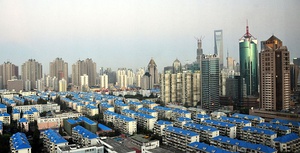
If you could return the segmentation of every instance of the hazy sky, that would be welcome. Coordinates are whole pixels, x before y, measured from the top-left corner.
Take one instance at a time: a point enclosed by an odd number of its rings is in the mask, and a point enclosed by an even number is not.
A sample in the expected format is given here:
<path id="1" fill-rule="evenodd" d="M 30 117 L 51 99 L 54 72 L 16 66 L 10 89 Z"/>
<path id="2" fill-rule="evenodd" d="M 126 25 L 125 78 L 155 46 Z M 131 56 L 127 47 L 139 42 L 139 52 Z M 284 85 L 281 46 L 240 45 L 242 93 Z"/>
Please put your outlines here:
<path id="1" fill-rule="evenodd" d="M 273 34 L 283 41 L 291 53 L 291 58 L 300 57 L 300 21 L 299 0 L 216 0 L 95 0 L 0 0 L 0 64 L 8 60 L 19 66 L 30 58 L 34 59 L 43 64 L 44 73 L 49 73 L 49 63 L 59 56 L 68 63 L 70 68 L 79 59 L 91 58 L 97 63 L 98 71 L 100 67 L 110 67 L 114 70 L 121 67 L 133 68 L 146 67 L 152 56 L 161 72 L 164 66 L 171 65 L 177 57 L 183 64 L 196 60 L 197 43 L 194 37 L 205 36 L 203 43 L 204 54 L 214 53 L 213 30 L 223 29 L 224 49 L 224 56 L 228 49 L 231 56 L 238 60 L 238 42 L 245 32 L 246 20 L 248 19 L 251 34 L 257 38 L 259 42 L 267 39 Z"/>

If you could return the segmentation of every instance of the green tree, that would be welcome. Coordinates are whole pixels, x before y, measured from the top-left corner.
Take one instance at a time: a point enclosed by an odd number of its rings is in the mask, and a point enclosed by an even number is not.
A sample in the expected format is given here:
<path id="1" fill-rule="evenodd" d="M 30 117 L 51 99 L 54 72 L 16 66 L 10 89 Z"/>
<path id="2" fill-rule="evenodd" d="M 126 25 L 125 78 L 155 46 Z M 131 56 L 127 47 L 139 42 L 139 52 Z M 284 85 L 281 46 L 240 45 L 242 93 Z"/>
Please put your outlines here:
<path id="1" fill-rule="evenodd" d="M 10 152 L 10 143 L 9 145 L 11 135 L 9 134 L 2 134 L 4 135 L 0 136 L 0 145 L 1 143 L 0 147 L 0 151 L 4 153 Z"/>

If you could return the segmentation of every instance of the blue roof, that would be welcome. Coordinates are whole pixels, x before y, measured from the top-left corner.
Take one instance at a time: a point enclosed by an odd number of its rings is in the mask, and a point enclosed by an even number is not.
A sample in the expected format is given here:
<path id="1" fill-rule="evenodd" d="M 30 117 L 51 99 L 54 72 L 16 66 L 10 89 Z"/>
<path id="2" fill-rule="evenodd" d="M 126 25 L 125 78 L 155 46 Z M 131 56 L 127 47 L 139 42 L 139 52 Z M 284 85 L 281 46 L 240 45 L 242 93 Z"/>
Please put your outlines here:
<path id="1" fill-rule="evenodd" d="M 123 113 L 136 114 L 137 112 L 129 109 L 126 109 L 122 110 Z"/>
<path id="2" fill-rule="evenodd" d="M 258 116 L 249 115 L 236 113 L 232 115 L 232 117 L 244 119 L 251 120 L 257 120 L 260 121 L 264 119 Z"/>
<path id="3" fill-rule="evenodd" d="M 30 144 L 27 139 L 26 135 L 23 133 L 18 132 L 18 133 L 13 134 L 11 137 L 13 148 L 16 148 L 14 149 L 18 150 L 24 149 L 31 148 Z"/>
<path id="4" fill-rule="evenodd" d="M 4 112 L 5 113 L 1 113 L 0 116 L 10 116 L 8 113 Z"/>
<path id="5" fill-rule="evenodd" d="M 220 131 L 218 129 L 210 126 L 206 126 L 201 124 L 191 123 L 187 123 L 183 126 L 186 127 L 190 127 L 198 130 L 209 131 L 213 131 L 211 132 L 216 131 Z"/>
<path id="6" fill-rule="evenodd" d="M 131 101 L 127 104 L 132 105 L 142 105 L 142 103 L 138 102 Z"/>
<path id="7" fill-rule="evenodd" d="M 148 100 L 142 100 L 142 103 L 145 104 L 154 104 L 156 103 Z"/>
<path id="8" fill-rule="evenodd" d="M 103 130 L 104 131 L 111 131 L 112 129 L 104 125 L 99 123 L 98 125 L 99 129 Z"/>
<path id="9" fill-rule="evenodd" d="M 34 107 L 33 106 L 30 110 L 33 112 L 38 112 L 38 110 Z"/>
<path id="10" fill-rule="evenodd" d="M 189 111 L 176 108 L 176 109 L 171 110 L 176 113 L 185 114 L 191 114 Z"/>
<path id="11" fill-rule="evenodd" d="M 4 122 L 0 121 L 0 130 L 3 130 L 3 123 Z"/>
<path id="12" fill-rule="evenodd" d="M 138 112 L 134 115 L 142 118 L 151 119 L 156 118 L 152 116 L 152 115 L 140 113 Z"/>
<path id="13" fill-rule="evenodd" d="M 207 123 L 218 126 L 227 127 L 231 127 L 229 128 L 236 126 L 236 125 L 230 123 L 224 122 L 213 120 L 205 120 L 201 122 L 203 123 Z"/>
<path id="14" fill-rule="evenodd" d="M 173 125 L 172 122 L 169 121 L 159 120 L 156 122 L 156 124 L 161 125 Z"/>
<path id="15" fill-rule="evenodd" d="M 0 108 L 7 108 L 7 106 L 3 104 L 0 103 Z"/>
<path id="16" fill-rule="evenodd" d="M 287 134 L 283 136 L 279 137 L 278 137 L 272 140 L 276 142 L 277 141 L 281 143 L 286 143 L 294 140 L 299 139 L 299 135 L 295 133 L 289 133 L 291 134 Z"/>
<path id="17" fill-rule="evenodd" d="M 205 114 L 206 115 L 198 114 L 194 117 L 196 118 L 200 118 L 209 119 L 211 118 L 209 115 Z"/>
<path id="18" fill-rule="evenodd" d="M 286 130 L 284 131 L 290 130 L 290 128 L 286 126 L 281 125 L 279 124 L 271 123 L 263 122 L 265 123 L 261 123 L 256 126 L 258 127 L 271 129 L 276 130 L 280 129 L 278 130 Z"/>
<path id="19" fill-rule="evenodd" d="M 129 121 L 127 122 L 132 121 L 137 121 L 135 119 L 128 117 L 124 115 L 119 114 L 114 112 L 108 111 L 106 111 L 103 113 L 111 116 L 115 116 L 115 117 L 125 121 Z"/>
<path id="20" fill-rule="evenodd" d="M 89 104 L 90 105 L 86 105 L 86 108 L 91 109 L 99 109 L 97 107 Z"/>
<path id="21" fill-rule="evenodd" d="M 69 124 L 74 124 L 78 123 L 78 121 L 73 119 L 67 119 L 67 122 L 71 123 Z"/>
<path id="22" fill-rule="evenodd" d="M 20 120 L 19 118 L 19 122 L 23 123 L 21 122 L 27 122 L 29 121 L 25 118 L 21 118 Z"/>
<path id="23" fill-rule="evenodd" d="M 151 109 L 143 107 L 139 109 L 138 110 L 138 111 L 142 112 L 153 113 L 158 111 Z"/>
<path id="24" fill-rule="evenodd" d="M 46 130 L 44 132 L 45 136 L 46 135 L 50 142 L 55 143 L 53 144 L 66 143 L 69 142 L 65 140 L 59 133 L 54 130 L 50 129 Z"/>
<path id="25" fill-rule="evenodd" d="M 300 122 L 292 120 L 277 119 L 274 119 L 269 122 L 272 123 L 287 125 L 292 125 L 298 127 L 300 127 Z"/>
<path id="26" fill-rule="evenodd" d="M 93 125 L 97 123 L 93 121 L 86 117 L 82 116 L 81 116 L 77 118 L 79 119 L 78 120 L 82 121 L 88 124 Z"/>
<path id="27" fill-rule="evenodd" d="M 250 131 L 254 133 L 266 134 L 267 135 L 273 135 L 277 133 L 271 130 L 263 129 L 255 127 L 249 127 L 251 126 L 247 127 L 243 127 L 242 130 L 246 131 Z"/>
<path id="28" fill-rule="evenodd" d="M 111 104 L 105 103 L 101 103 L 101 107 L 103 107 L 110 108 L 114 106 L 109 105 Z"/>
<path id="29" fill-rule="evenodd" d="M 185 130 L 181 128 L 170 126 L 168 126 L 164 128 L 164 130 L 179 134 L 180 135 L 189 136 L 193 137 L 194 136 L 199 136 L 199 134 L 195 132 L 187 130 Z"/>
<path id="30" fill-rule="evenodd" d="M 242 123 L 247 124 L 252 123 L 248 120 L 242 119 L 229 117 L 221 116 L 220 119 L 222 121 L 234 123 L 238 123 L 241 124 Z"/>
<path id="31" fill-rule="evenodd" d="M 190 118 L 184 117 L 180 117 L 175 120 L 181 122 L 187 121 L 192 122 L 192 119 Z"/>
<path id="32" fill-rule="evenodd" d="M 237 146 L 249 149 L 255 150 L 259 151 L 258 150 L 265 153 L 271 153 L 276 151 L 277 150 L 270 147 L 260 144 L 256 144 L 245 141 L 240 140 L 231 138 L 224 136 L 218 136 L 211 139 L 211 140 L 223 143 L 224 144 L 229 144 L 235 146 Z"/>
<path id="33" fill-rule="evenodd" d="M 166 107 L 160 106 L 156 106 L 152 108 L 155 110 L 160 110 L 167 111 L 171 111 L 173 109 Z"/>
<path id="34" fill-rule="evenodd" d="M 129 106 L 121 101 L 116 101 L 115 104 L 117 106 Z"/>
<path id="35" fill-rule="evenodd" d="M 27 114 L 31 115 L 35 114 L 33 112 L 29 110 L 30 111 L 25 111 L 23 115 Z"/>
<path id="36" fill-rule="evenodd" d="M 205 143 L 197 142 L 193 142 L 187 145 L 193 148 L 195 148 L 200 151 L 201 149 L 201 151 L 205 151 L 207 153 L 234 153 L 230 151 L 228 151 L 226 150 L 215 146 L 211 146 Z"/>
<path id="37" fill-rule="evenodd" d="M 79 132 L 77 133 L 81 135 L 85 138 L 92 139 L 99 137 L 94 133 L 93 133 L 90 131 L 86 129 L 79 125 L 78 125 L 74 127 L 73 126 L 73 130 Z"/>
<path id="38" fill-rule="evenodd" d="M 12 113 L 15 114 L 20 114 L 20 111 L 17 109 L 13 109 Z"/>

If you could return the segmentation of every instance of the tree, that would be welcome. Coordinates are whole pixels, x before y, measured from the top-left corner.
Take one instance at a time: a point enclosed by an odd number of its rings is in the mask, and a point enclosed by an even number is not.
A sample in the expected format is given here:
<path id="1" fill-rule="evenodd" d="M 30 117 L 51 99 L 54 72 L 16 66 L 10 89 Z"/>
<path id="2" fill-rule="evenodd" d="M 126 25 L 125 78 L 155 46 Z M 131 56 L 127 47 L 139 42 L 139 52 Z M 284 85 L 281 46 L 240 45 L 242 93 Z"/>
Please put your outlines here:
<path id="1" fill-rule="evenodd" d="M 1 143 L 0 148 L 1 152 L 5 153 L 6 152 L 10 152 L 10 143 L 9 145 L 11 135 L 9 134 L 2 134 L 4 135 L 0 136 L 0 145 Z"/>

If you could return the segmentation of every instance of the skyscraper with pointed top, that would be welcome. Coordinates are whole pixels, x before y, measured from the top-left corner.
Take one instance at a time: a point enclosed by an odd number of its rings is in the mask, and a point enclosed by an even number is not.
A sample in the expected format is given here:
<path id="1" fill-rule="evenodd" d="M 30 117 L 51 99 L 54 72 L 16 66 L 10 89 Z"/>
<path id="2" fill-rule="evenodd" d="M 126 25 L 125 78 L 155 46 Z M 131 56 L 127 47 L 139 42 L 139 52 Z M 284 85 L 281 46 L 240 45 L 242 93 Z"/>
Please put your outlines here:
<path id="1" fill-rule="evenodd" d="M 150 75 L 150 84 L 149 86 L 151 90 L 154 86 L 154 85 L 159 84 L 159 77 L 156 63 L 155 62 L 153 59 L 152 57 L 148 65 L 148 71 Z"/>
<path id="2" fill-rule="evenodd" d="M 242 97 L 251 96 L 258 96 L 258 58 L 257 43 L 257 39 L 252 36 L 249 32 L 249 28 L 247 24 L 246 28 L 246 32 L 239 42 L 239 47 L 240 67 L 240 81 L 242 88 L 240 93 Z"/>

